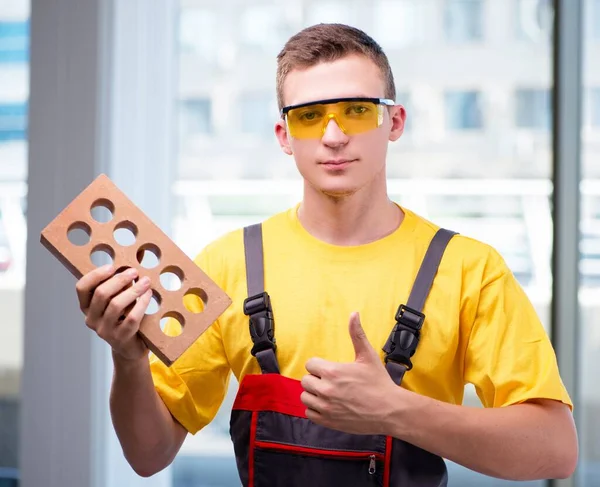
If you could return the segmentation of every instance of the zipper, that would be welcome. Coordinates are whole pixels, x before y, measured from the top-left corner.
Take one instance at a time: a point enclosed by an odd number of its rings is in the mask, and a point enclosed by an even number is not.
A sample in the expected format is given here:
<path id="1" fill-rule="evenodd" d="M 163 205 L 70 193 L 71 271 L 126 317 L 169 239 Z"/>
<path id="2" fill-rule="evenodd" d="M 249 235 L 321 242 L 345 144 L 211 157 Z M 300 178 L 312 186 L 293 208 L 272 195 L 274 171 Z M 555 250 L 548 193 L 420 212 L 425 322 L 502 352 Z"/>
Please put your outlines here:
<path id="1" fill-rule="evenodd" d="M 370 475 L 374 475 L 376 472 L 376 459 L 375 455 L 370 455 L 370 460 L 368 472 Z"/>
<path id="2" fill-rule="evenodd" d="M 344 460 L 369 460 L 368 471 L 369 475 L 374 475 L 377 470 L 377 460 L 384 462 L 385 458 L 383 454 L 367 452 L 353 451 L 342 451 L 305 447 L 278 443 L 259 441 L 255 441 L 254 446 L 259 449 L 290 453 L 294 454 L 318 457 L 326 457 Z"/>

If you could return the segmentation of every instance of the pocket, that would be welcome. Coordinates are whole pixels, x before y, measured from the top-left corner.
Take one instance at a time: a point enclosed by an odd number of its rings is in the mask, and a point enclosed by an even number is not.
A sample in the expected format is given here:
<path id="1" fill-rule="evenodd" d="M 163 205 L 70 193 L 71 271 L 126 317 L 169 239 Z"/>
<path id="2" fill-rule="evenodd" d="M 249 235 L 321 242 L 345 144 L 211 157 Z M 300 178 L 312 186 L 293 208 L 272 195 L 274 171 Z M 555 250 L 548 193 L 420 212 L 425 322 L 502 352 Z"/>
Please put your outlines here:
<path id="1" fill-rule="evenodd" d="M 383 486 L 385 456 L 379 452 L 338 450 L 306 447 L 282 443 L 262 441 L 257 440 L 254 444 L 254 486 L 259 487 L 291 485 L 317 487 L 326 487 L 342 485 L 348 487 Z"/>
<path id="2" fill-rule="evenodd" d="M 240 389 L 232 410 L 230 429 L 242 485 L 246 487 L 372 487 L 387 487 L 390 483 L 390 469 L 392 449 L 391 438 L 381 435 L 354 435 L 331 429 L 314 423 L 305 416 L 305 408 L 300 399 L 303 388 L 299 381 L 274 374 L 246 375 L 240 385 Z"/>
<path id="3" fill-rule="evenodd" d="M 323 487 L 338 486 L 350 487 L 377 486 L 383 487 L 386 452 L 386 437 L 382 436 L 348 434 L 316 424 L 305 418 L 297 417 L 270 411 L 260 411 L 254 416 L 253 468 L 254 487 L 281 486 Z"/>

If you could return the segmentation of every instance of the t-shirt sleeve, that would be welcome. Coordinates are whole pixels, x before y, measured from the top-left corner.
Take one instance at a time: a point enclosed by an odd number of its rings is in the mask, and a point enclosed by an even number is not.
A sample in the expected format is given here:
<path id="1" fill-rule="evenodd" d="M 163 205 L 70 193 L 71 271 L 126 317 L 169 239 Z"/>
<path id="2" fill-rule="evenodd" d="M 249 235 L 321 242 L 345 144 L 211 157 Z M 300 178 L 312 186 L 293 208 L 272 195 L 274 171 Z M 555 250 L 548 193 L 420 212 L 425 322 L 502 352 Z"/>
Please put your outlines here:
<path id="1" fill-rule="evenodd" d="M 222 403 L 228 388 L 230 373 L 230 368 L 226 355 L 221 335 L 220 324 L 218 319 L 172 365 L 168 367 L 151 353 L 150 360 L 151 371 L 156 390 L 171 413 L 190 433 L 194 434 L 213 420 Z M 219 285 L 219 266 L 218 257 L 209 251 L 210 245 L 196 257 L 195 263 Z M 198 312 L 202 310 L 203 304 L 199 296 L 187 295 L 184 302 L 189 311 Z M 164 332 L 168 335 L 178 334 L 180 327 L 178 322 L 169 319 Z"/>
<path id="2" fill-rule="evenodd" d="M 524 402 L 533 399 L 552 399 L 565 403 L 572 409 L 573 405 L 560 376 L 555 353 L 550 340 L 531 302 L 520 285 L 499 254 L 492 251 L 483 274 L 478 303 L 470 333 L 465 358 L 465 381 L 474 385 L 477 394 L 485 407 L 500 407 Z"/>

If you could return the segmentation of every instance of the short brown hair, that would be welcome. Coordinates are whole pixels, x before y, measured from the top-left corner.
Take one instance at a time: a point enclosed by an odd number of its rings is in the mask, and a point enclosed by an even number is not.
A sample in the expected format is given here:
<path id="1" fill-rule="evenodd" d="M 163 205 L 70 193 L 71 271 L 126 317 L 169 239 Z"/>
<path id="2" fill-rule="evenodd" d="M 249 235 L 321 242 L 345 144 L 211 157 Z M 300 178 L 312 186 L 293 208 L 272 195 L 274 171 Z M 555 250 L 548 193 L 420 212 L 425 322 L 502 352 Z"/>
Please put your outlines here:
<path id="1" fill-rule="evenodd" d="M 277 57 L 277 69 L 276 86 L 279 109 L 283 108 L 283 85 L 286 77 L 292 70 L 307 68 L 323 62 L 332 62 L 352 54 L 358 54 L 363 55 L 375 63 L 381 71 L 385 84 L 385 97 L 394 100 L 396 95 L 393 74 L 387 57 L 380 45 L 362 30 L 344 24 L 318 24 L 302 30 L 289 39 Z"/>

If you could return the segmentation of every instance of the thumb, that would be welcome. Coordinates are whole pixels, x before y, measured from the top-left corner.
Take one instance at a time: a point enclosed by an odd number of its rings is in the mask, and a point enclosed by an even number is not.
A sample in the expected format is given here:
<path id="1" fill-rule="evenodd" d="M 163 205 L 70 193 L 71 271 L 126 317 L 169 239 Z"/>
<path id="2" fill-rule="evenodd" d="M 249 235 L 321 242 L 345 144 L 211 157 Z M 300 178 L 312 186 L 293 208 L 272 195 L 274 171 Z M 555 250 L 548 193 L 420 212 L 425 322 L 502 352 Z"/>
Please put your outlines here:
<path id="1" fill-rule="evenodd" d="M 369 342 L 360 321 L 359 312 L 354 312 L 350 315 L 349 326 L 349 333 L 354 346 L 356 361 L 369 361 L 377 354 Z"/>

